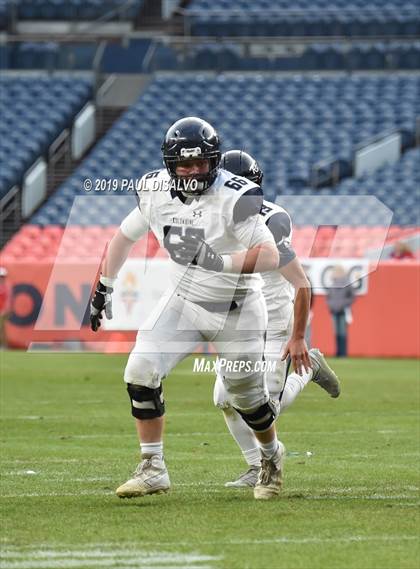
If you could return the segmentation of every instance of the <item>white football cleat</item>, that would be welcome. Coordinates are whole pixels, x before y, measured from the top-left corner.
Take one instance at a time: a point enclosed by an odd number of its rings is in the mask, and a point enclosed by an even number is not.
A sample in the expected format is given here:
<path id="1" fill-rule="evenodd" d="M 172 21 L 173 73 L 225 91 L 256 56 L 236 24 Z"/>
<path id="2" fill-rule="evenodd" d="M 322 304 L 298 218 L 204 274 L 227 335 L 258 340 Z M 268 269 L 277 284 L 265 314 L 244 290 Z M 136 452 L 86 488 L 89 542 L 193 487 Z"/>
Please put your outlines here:
<path id="1" fill-rule="evenodd" d="M 254 488 L 258 479 L 258 475 L 260 470 L 260 466 L 250 466 L 248 470 L 244 473 L 239 476 L 236 480 L 227 482 L 225 483 L 225 487 L 240 488 L 250 487 Z"/>
<path id="2" fill-rule="evenodd" d="M 340 395 L 341 390 L 338 378 L 334 371 L 329 367 L 323 355 L 317 348 L 309 350 L 309 355 L 313 370 L 312 381 L 324 389 L 331 397 L 336 398 Z"/>
<path id="3" fill-rule="evenodd" d="M 163 458 L 158 455 L 154 455 L 149 457 L 144 457 L 137 467 L 132 478 L 116 489 L 116 494 L 121 498 L 141 497 L 150 494 L 158 494 L 166 492 L 170 489 L 170 482 L 167 470 Z"/>
<path id="4" fill-rule="evenodd" d="M 274 498 L 278 496 L 282 487 L 283 479 L 283 461 L 285 454 L 285 446 L 279 441 L 279 447 L 275 454 L 270 459 L 262 458 L 261 467 L 256 485 L 254 489 L 254 498 L 260 500 L 266 500 Z"/>

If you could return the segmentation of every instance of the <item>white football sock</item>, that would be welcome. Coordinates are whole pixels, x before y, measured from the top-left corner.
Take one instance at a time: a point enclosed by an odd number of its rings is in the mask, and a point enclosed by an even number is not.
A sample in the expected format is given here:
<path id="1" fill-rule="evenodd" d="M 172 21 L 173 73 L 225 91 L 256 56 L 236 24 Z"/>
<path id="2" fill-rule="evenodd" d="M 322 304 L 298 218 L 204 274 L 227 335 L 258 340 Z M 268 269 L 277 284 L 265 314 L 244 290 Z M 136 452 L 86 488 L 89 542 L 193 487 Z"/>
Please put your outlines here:
<path id="1" fill-rule="evenodd" d="M 276 436 L 271 442 L 267 443 L 263 443 L 259 442 L 259 447 L 260 445 L 262 455 L 266 458 L 271 458 L 276 452 L 279 446 L 279 442 Z"/>
<path id="2" fill-rule="evenodd" d="M 142 457 L 144 455 L 148 455 L 152 456 L 157 455 L 161 457 L 163 456 L 163 443 L 161 440 L 160 442 L 146 443 L 141 443 L 140 445 Z"/>
<path id="3" fill-rule="evenodd" d="M 255 466 L 260 467 L 261 463 L 261 452 L 259 446 L 256 446 L 256 447 L 249 450 L 242 451 L 242 453 L 246 461 L 249 466 Z"/>
<path id="4" fill-rule="evenodd" d="M 249 466 L 260 466 L 261 458 L 258 442 L 252 430 L 248 426 L 236 410 L 231 408 L 223 409 L 223 413 L 226 423 L 231 434 L 241 449 L 244 457 Z"/>
<path id="5" fill-rule="evenodd" d="M 304 388 L 311 380 L 313 375 L 313 371 L 311 368 L 308 372 L 304 371 L 301 376 L 295 372 L 291 373 L 287 378 L 280 403 L 280 413 L 289 407 Z"/>

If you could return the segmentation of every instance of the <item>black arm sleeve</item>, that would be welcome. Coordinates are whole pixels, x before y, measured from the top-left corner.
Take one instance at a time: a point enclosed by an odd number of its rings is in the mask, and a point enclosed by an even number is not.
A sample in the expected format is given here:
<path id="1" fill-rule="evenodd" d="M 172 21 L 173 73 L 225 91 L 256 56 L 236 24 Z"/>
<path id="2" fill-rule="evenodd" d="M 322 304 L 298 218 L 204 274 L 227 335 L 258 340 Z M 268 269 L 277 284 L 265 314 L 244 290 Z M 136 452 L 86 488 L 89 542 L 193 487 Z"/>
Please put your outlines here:
<path id="1" fill-rule="evenodd" d="M 244 221 L 249 217 L 254 215 L 260 213 L 261 207 L 263 203 L 263 192 L 259 186 L 255 186 L 246 191 L 237 201 L 234 206 L 233 215 L 233 219 L 234 223 L 238 223 Z"/>
<path id="2" fill-rule="evenodd" d="M 278 212 L 268 219 L 267 225 L 273 236 L 277 246 L 280 256 L 279 268 L 286 265 L 296 257 L 296 254 L 288 241 L 291 231 L 291 221 L 289 215 L 284 212 Z"/>

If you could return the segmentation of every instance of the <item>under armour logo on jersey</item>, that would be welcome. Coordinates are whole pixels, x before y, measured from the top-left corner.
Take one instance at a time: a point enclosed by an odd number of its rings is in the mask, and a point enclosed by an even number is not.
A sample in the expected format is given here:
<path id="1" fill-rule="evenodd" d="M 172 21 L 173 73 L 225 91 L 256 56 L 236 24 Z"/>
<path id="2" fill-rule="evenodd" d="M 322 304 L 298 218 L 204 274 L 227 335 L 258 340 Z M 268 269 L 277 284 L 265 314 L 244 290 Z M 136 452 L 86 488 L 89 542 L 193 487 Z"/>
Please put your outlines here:
<path id="1" fill-rule="evenodd" d="M 183 157 L 188 158 L 201 156 L 202 152 L 200 147 L 196 147 L 194 148 L 182 148 L 180 154 Z"/>
<path id="2" fill-rule="evenodd" d="M 202 215 L 202 210 L 196 210 L 194 211 L 193 212 L 193 217 L 200 217 L 201 219 Z"/>

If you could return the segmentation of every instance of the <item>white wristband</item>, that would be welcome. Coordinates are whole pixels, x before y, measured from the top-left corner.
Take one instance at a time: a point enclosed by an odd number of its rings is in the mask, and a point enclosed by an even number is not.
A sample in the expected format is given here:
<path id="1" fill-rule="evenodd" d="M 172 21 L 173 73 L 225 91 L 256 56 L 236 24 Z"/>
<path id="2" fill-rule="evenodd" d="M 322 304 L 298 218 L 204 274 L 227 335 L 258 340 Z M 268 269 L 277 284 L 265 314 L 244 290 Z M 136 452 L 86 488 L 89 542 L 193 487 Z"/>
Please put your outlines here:
<path id="1" fill-rule="evenodd" d="M 224 273 L 230 273 L 232 272 L 233 264 L 232 256 L 230 255 L 224 255 L 220 256 L 222 257 L 224 263 L 222 271 Z"/>
<path id="2" fill-rule="evenodd" d="M 113 288 L 114 284 L 117 279 L 118 278 L 107 277 L 103 275 L 101 275 L 99 280 L 104 286 Z"/>

